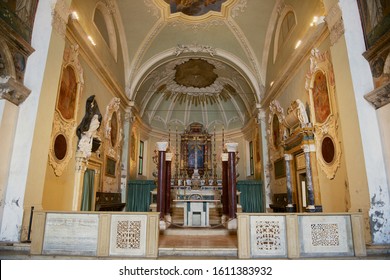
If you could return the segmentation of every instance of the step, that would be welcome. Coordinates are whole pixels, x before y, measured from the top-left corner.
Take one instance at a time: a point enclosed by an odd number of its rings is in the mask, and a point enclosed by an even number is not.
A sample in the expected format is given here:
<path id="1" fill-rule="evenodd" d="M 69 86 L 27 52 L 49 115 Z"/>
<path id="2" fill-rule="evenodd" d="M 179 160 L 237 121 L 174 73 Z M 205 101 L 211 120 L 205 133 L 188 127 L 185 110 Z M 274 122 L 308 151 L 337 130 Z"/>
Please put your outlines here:
<path id="1" fill-rule="evenodd" d="M 204 227 L 200 228 L 194 227 L 196 228 L 187 228 L 189 227 L 182 228 L 176 227 L 172 227 L 160 232 L 162 235 L 166 235 L 191 236 L 214 236 L 218 235 L 221 236 L 236 235 L 236 231 L 234 230 L 229 230 L 223 227 L 219 227 L 215 228 L 211 227 L 210 228 Z"/>
<path id="2" fill-rule="evenodd" d="M 189 257 L 194 258 L 201 257 L 216 258 L 214 257 L 232 258 L 236 259 L 238 255 L 238 251 L 237 248 L 159 248 L 159 258 L 164 257 Z"/>

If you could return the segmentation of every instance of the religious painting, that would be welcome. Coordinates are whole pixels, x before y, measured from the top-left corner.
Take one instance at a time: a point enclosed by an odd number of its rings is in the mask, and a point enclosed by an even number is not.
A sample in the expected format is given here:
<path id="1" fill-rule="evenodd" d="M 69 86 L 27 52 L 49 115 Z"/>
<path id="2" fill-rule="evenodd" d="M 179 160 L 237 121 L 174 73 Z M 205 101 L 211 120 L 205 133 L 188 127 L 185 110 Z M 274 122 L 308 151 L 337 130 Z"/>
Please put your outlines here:
<path id="1" fill-rule="evenodd" d="M 273 144 L 275 148 L 278 148 L 281 140 L 280 139 L 280 128 L 278 116 L 275 114 L 273 115 L 272 126 L 272 136 Z"/>
<path id="2" fill-rule="evenodd" d="M 358 5 L 362 21 L 362 24 L 366 39 L 368 47 L 372 46 L 380 37 L 382 35 L 388 31 L 390 26 L 389 16 L 390 14 L 390 0 L 369 0 L 371 1 L 363 0 L 358 0 Z"/>
<path id="3" fill-rule="evenodd" d="M 221 8 L 223 3 L 228 0 L 165 0 L 165 2 L 169 4 L 170 8 L 171 14 L 181 12 L 189 16 L 200 16 L 205 14 L 211 11 L 221 12 Z"/>
<path id="4" fill-rule="evenodd" d="M 326 121 L 328 117 L 331 113 L 331 107 L 329 98 L 328 93 L 328 89 L 326 76 L 320 71 L 318 71 L 315 76 L 315 80 L 314 80 L 312 92 L 313 96 L 313 101 L 315 117 L 317 123 L 323 123 Z"/>
<path id="5" fill-rule="evenodd" d="M 275 179 L 277 179 L 284 178 L 286 175 L 285 162 L 284 158 L 280 158 L 274 162 L 274 173 Z"/>
<path id="6" fill-rule="evenodd" d="M 77 82 L 75 73 L 73 67 L 69 66 L 63 69 L 60 89 L 60 93 L 58 99 L 57 107 L 61 114 L 66 120 L 70 120 L 74 118 L 75 109 L 76 105 L 77 87 Z"/>
<path id="7" fill-rule="evenodd" d="M 116 161 L 115 159 L 110 157 L 106 157 L 106 162 L 105 175 L 112 177 L 115 177 L 116 173 Z"/>
<path id="8" fill-rule="evenodd" d="M 204 145 L 201 145 L 195 141 L 190 141 L 188 145 L 188 167 L 194 169 L 204 168 Z"/>

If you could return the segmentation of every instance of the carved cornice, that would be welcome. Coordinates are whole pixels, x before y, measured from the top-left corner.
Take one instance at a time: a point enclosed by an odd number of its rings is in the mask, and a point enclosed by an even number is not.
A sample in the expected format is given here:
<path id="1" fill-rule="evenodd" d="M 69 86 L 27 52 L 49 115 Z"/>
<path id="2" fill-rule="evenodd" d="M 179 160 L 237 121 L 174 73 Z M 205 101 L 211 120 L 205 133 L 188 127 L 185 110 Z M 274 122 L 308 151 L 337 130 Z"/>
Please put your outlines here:
<path id="1" fill-rule="evenodd" d="M 31 91 L 30 89 L 26 88 L 23 84 L 13 78 L 14 77 L 7 76 L 3 77 L 0 77 L 0 99 L 4 99 L 18 106 L 30 95 Z"/>
<path id="2" fill-rule="evenodd" d="M 212 46 L 194 44 L 188 45 L 178 44 L 174 51 L 174 55 L 177 56 L 178 56 L 184 53 L 199 53 L 208 54 L 213 57 L 216 53 L 216 52 L 215 48 L 211 47 Z"/>
<path id="3" fill-rule="evenodd" d="M 52 26 L 55 31 L 64 39 L 65 37 L 68 19 L 70 14 L 70 9 L 66 1 L 64 0 L 58 0 L 52 12 Z"/>
<path id="4" fill-rule="evenodd" d="M 330 32 L 330 37 L 331 45 L 333 46 L 344 33 L 345 32 L 344 27 L 342 16 L 342 12 L 337 2 L 329 11 L 327 16 L 326 16 L 324 20 L 325 20 L 328 26 L 328 28 Z"/>
<path id="5" fill-rule="evenodd" d="M 390 103 L 390 82 L 380 87 L 375 89 L 369 93 L 364 96 L 366 100 L 372 104 L 375 108 L 376 109 L 378 109 Z"/>

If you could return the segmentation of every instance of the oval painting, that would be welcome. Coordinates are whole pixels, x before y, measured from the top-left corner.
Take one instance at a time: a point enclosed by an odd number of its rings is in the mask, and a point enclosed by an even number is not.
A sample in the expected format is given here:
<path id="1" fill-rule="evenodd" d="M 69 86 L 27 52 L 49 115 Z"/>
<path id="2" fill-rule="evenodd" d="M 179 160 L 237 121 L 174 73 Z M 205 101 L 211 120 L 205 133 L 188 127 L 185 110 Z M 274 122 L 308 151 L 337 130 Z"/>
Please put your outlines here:
<path id="1" fill-rule="evenodd" d="M 60 134 L 56 136 L 54 143 L 54 152 L 55 156 L 58 160 L 62 160 L 65 158 L 67 151 L 67 141 L 64 135 L 62 134 Z"/>
<path id="2" fill-rule="evenodd" d="M 333 162 L 335 155 L 335 148 L 333 140 L 329 136 L 325 136 L 322 141 L 321 148 L 322 156 L 325 162 L 329 164 Z"/>

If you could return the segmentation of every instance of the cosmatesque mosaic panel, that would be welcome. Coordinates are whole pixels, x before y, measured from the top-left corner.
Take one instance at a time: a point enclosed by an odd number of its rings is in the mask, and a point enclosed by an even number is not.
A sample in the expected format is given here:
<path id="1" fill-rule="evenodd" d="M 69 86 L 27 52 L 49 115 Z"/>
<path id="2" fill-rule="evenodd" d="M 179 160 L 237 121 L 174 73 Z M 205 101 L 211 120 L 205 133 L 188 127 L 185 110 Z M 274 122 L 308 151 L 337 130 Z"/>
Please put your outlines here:
<path id="1" fill-rule="evenodd" d="M 251 219 L 251 251 L 252 257 L 261 256 L 286 256 L 286 234 L 285 217 L 252 216 Z"/>
<path id="2" fill-rule="evenodd" d="M 338 224 L 332 223 L 334 224 L 311 224 L 312 245 L 315 246 L 338 246 L 340 245 L 339 234 Z"/>
<path id="3" fill-rule="evenodd" d="M 353 246 L 350 216 L 300 216 L 298 219 L 299 229 L 300 251 L 301 256 L 349 256 L 353 255 Z"/>
<path id="4" fill-rule="evenodd" d="M 110 255 L 137 256 L 141 256 L 145 255 L 146 249 L 146 227 L 147 217 L 144 215 L 113 215 L 111 219 L 110 249 Z"/>
<path id="5" fill-rule="evenodd" d="M 141 221 L 119 221 L 117 224 L 116 248 L 126 249 L 128 248 L 131 249 L 139 249 L 141 245 L 140 243 L 141 231 Z"/>

